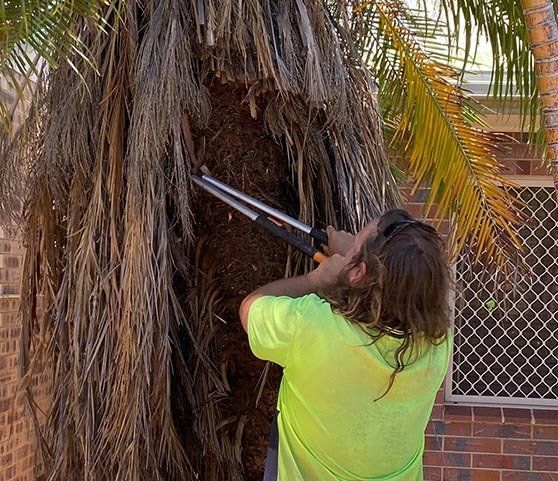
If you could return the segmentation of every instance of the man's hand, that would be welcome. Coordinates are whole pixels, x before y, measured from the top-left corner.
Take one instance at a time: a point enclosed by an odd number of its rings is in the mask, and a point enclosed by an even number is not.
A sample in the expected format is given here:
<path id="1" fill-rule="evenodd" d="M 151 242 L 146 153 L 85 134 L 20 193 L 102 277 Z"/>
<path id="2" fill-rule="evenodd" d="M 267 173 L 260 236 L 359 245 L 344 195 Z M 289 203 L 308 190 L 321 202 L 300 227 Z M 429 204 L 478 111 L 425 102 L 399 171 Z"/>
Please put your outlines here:
<path id="1" fill-rule="evenodd" d="M 328 246 L 325 246 L 324 249 L 328 255 L 333 256 L 334 254 L 338 254 L 344 257 L 353 246 L 355 241 L 355 236 L 343 230 L 339 231 L 335 230 L 332 226 L 328 226 L 326 230 L 328 236 L 329 242 Z"/>
<path id="2" fill-rule="evenodd" d="M 308 277 L 317 290 L 331 287 L 339 283 L 342 274 L 347 265 L 347 259 L 339 254 L 334 254 L 327 258 L 313 271 L 308 274 Z"/>

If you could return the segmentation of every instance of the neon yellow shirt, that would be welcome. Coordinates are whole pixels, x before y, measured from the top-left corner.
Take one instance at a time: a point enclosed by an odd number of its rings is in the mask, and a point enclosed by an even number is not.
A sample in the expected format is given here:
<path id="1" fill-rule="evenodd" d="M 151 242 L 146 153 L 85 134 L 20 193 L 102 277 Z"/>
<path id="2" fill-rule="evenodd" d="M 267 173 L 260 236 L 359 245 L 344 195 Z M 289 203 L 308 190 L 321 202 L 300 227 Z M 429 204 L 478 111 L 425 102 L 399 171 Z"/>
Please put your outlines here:
<path id="1" fill-rule="evenodd" d="M 257 357 L 275 362 L 284 368 L 278 401 L 279 452 L 278 457 L 278 481 L 331 481 L 335 480 L 382 481 L 423 481 L 422 457 L 424 448 L 424 432 L 439 388 L 444 378 L 450 357 L 451 339 L 438 346 L 424 345 L 417 360 L 396 376 L 394 384 L 386 396 L 375 402 L 386 390 L 392 370 L 394 352 L 400 341 L 393 337 L 385 336 L 371 345 L 369 336 L 356 325 L 333 313 L 329 304 L 313 294 L 299 298 L 265 296 L 256 300 L 249 310 L 248 331 L 250 347 Z"/>

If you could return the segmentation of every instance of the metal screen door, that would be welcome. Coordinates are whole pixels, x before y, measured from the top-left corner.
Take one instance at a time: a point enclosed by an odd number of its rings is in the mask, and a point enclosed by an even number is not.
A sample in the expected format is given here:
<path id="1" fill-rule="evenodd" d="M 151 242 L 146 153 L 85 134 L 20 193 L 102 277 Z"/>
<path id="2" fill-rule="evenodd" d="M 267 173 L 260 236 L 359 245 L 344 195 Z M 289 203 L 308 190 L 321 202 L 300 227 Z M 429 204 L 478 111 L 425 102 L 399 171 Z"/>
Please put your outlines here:
<path id="1" fill-rule="evenodd" d="M 519 189 L 520 198 L 527 204 L 532 225 L 521 227 L 520 234 L 526 250 L 526 261 L 532 271 L 532 276 L 518 278 L 516 290 L 500 286 L 496 295 L 491 287 L 496 279 L 483 277 L 480 269 L 472 266 L 469 258 L 462 256 L 456 264 L 456 284 L 454 318 L 454 354 L 446 386 L 446 400 L 466 404 L 505 405 L 558 407 L 558 207 L 553 187 L 526 187 Z"/>

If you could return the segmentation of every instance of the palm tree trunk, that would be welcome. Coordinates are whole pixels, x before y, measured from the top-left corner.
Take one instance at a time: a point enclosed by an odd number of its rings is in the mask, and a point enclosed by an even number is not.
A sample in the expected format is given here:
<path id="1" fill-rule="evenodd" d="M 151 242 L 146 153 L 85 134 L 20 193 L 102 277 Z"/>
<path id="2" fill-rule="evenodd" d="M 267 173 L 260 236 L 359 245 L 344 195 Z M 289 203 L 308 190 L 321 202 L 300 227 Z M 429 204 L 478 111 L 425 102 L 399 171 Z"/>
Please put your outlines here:
<path id="1" fill-rule="evenodd" d="M 207 426 L 217 425 L 228 419 L 227 429 L 208 428 L 215 433 L 216 445 L 231 447 L 222 448 L 222 452 L 241 448 L 236 437 L 242 440 L 242 465 L 245 481 L 262 480 L 271 418 L 274 412 L 281 373 L 275 365 L 267 368 L 267 381 L 260 384 L 266 365 L 251 354 L 243 331 L 238 321 L 238 309 L 244 296 L 261 285 L 283 276 L 287 267 L 287 246 L 232 211 L 227 205 L 202 192 L 194 196 L 193 213 L 199 221 L 195 230 L 195 238 L 199 239 L 196 250 L 203 253 L 206 261 L 214 267 L 212 276 L 218 287 L 219 306 L 209 307 L 227 324 L 203 319 L 194 328 L 202 344 L 206 322 L 213 322 L 215 343 L 212 360 L 227 377 L 229 390 L 226 402 L 211 403 L 214 388 L 210 387 L 200 396 L 203 401 L 197 417 L 207 419 Z M 269 135 L 262 120 L 251 118 L 249 106 L 241 101 L 247 96 L 247 89 L 233 84 L 213 85 L 208 88 L 212 114 L 205 129 L 194 129 L 193 138 L 200 158 L 215 176 L 235 187 L 281 210 L 296 215 L 296 206 L 292 205 L 293 189 L 289 187 L 289 171 L 288 156 L 283 146 Z M 226 470 L 217 456 L 210 450 L 203 460 L 200 481 L 235 480 L 233 466 Z M 258 111 L 266 108 L 265 99 L 259 98 Z M 198 379 L 208 377 L 206 373 L 199 373 Z M 213 270 L 197 265 L 206 273 Z M 203 292 L 203 286 L 196 286 L 199 292 Z M 213 297 L 199 293 L 201 297 Z"/>
<path id="2" fill-rule="evenodd" d="M 535 61 L 535 70 L 544 118 L 546 130 L 548 150 L 548 157 L 551 163 L 551 169 L 556 190 L 558 196 L 558 28 L 552 0 L 521 0 L 532 51 Z"/>

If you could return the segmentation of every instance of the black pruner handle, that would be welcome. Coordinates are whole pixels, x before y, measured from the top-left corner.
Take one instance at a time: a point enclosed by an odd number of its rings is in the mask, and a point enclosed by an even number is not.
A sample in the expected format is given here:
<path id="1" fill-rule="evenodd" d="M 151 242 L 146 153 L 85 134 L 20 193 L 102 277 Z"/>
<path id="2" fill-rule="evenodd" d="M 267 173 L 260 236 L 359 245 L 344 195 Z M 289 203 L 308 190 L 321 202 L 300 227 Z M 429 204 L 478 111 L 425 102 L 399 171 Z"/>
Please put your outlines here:
<path id="1" fill-rule="evenodd" d="M 263 215 L 259 215 L 255 220 L 256 223 L 279 238 L 286 242 L 303 253 L 312 258 L 320 264 L 327 256 L 318 249 L 306 243 L 300 238 L 291 233 L 282 227 L 273 222 Z"/>
<path id="2" fill-rule="evenodd" d="M 327 246 L 329 244 L 329 240 L 327 235 L 326 232 L 321 229 L 314 227 L 313 227 L 310 232 L 310 236 L 318 241 L 322 244 Z"/>

